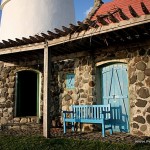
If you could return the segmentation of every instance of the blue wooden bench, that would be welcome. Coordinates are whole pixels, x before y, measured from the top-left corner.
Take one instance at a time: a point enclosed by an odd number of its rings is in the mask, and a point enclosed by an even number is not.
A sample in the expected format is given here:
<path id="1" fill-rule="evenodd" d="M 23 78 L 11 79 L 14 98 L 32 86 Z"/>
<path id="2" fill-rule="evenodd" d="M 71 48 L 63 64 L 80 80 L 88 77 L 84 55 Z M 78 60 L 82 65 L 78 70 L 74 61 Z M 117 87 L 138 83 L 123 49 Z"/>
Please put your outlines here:
<path id="1" fill-rule="evenodd" d="M 110 130 L 110 134 L 112 134 L 111 116 L 110 109 L 110 104 L 106 105 L 72 105 L 72 111 L 63 111 L 63 123 L 64 133 L 66 133 L 66 122 L 70 122 L 72 125 L 72 131 L 75 131 L 75 124 L 76 122 L 81 123 L 89 123 L 94 124 L 94 123 L 103 125 L 102 126 L 102 137 L 105 137 L 105 130 Z"/>

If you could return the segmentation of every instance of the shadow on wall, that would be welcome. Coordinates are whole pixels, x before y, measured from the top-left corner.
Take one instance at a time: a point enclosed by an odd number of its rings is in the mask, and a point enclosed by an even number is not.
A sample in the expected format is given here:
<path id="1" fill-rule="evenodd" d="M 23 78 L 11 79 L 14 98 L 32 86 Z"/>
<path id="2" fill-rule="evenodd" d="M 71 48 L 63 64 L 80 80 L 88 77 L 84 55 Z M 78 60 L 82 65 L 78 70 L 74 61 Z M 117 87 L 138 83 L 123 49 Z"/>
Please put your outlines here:
<path id="1" fill-rule="evenodd" d="M 113 126 L 113 130 L 116 131 L 120 130 L 120 132 L 128 132 L 128 115 L 124 114 L 123 114 L 122 110 L 122 106 L 118 106 L 120 107 L 111 107 L 111 122 Z"/>

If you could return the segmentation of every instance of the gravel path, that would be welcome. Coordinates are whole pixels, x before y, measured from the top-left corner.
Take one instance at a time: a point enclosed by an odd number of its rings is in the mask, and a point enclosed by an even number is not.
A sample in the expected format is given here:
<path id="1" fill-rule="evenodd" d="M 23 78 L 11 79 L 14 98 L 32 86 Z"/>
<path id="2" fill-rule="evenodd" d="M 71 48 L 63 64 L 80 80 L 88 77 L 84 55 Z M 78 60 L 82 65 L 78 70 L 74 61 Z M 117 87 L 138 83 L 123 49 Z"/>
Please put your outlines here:
<path id="1" fill-rule="evenodd" d="M 105 137 L 100 136 L 102 135 L 101 132 L 96 131 L 92 132 L 85 132 L 87 133 L 81 132 L 73 132 L 69 131 L 65 134 L 63 134 L 63 129 L 61 128 L 52 128 L 50 132 L 51 134 L 51 138 L 64 138 L 73 139 L 86 140 L 90 140 L 95 141 L 99 140 L 103 142 L 116 143 L 125 143 L 129 144 L 142 143 L 149 143 L 150 145 L 150 137 L 146 137 L 146 136 L 139 137 L 131 135 L 128 133 L 113 133 L 111 136 L 108 132 Z M 0 131 L 0 134 L 10 135 L 17 136 L 23 136 L 42 135 L 42 129 L 41 131 L 37 130 L 36 131 L 30 130 L 32 131 L 23 130 L 19 131 L 19 132 L 15 130 L 2 130 L 4 131 Z"/>
<path id="2" fill-rule="evenodd" d="M 96 131 L 92 132 L 85 132 L 87 133 L 79 132 L 68 132 L 65 134 L 63 134 L 63 131 L 59 129 L 52 129 L 51 132 L 52 137 L 59 138 L 57 137 L 64 138 L 74 139 L 87 140 L 99 140 L 104 142 L 115 143 L 125 143 L 129 144 L 142 143 L 149 143 L 150 145 L 150 137 L 146 137 L 146 136 L 139 137 L 131 135 L 128 133 L 114 133 L 111 135 L 108 133 L 107 132 L 105 137 L 102 137 L 102 136 L 101 132 Z"/>

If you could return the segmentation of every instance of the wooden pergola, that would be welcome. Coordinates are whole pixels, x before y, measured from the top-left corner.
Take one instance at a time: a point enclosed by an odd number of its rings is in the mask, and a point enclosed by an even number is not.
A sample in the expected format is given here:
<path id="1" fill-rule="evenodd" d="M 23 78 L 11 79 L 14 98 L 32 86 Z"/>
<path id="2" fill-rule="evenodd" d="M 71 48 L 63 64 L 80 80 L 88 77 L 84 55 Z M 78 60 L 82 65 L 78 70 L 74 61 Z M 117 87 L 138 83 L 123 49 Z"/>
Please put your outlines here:
<path id="1" fill-rule="evenodd" d="M 15 61 L 22 56 L 26 57 L 29 59 L 37 59 L 42 56 L 44 61 L 44 97 L 43 120 L 43 133 L 45 137 L 49 137 L 50 132 L 49 131 L 51 118 L 49 112 L 49 107 L 51 99 L 50 92 L 48 92 L 50 88 L 50 84 L 51 76 L 50 72 L 51 66 L 51 62 L 61 60 L 67 59 L 71 57 L 76 57 L 75 53 L 87 51 L 85 52 L 94 53 L 95 50 L 100 49 L 100 51 L 106 50 L 108 46 L 125 45 L 139 41 L 150 40 L 150 12 L 147 8 L 143 2 L 141 2 L 141 8 L 145 15 L 139 16 L 134 9 L 130 5 L 129 8 L 130 12 L 133 18 L 128 18 L 122 9 L 118 8 L 113 12 L 109 12 L 106 14 L 97 16 L 97 19 L 92 21 L 92 20 L 87 19 L 83 22 L 78 21 L 78 25 L 70 24 L 70 27 L 63 26 L 62 30 L 55 28 L 55 32 L 48 31 L 47 33 L 41 33 L 40 35 L 30 36 L 27 38 L 24 37 L 21 39 L 16 38 L 15 40 L 8 39 L 7 41 L 3 40 L 0 44 L 0 61 L 9 62 Z M 117 13 L 121 19 L 121 21 L 116 18 L 115 15 Z M 35 53 L 37 55 L 31 55 Z"/>

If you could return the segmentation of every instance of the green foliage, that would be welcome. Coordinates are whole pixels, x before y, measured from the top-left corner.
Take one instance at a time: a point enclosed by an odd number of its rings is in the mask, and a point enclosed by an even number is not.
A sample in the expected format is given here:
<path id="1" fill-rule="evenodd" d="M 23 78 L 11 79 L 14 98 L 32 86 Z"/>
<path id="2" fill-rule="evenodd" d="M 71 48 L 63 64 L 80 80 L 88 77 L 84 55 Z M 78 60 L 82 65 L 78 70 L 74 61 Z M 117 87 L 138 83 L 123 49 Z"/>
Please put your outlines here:
<path id="1" fill-rule="evenodd" d="M 79 140 L 70 139 L 60 138 L 53 138 L 47 139 L 41 136 L 16 136 L 0 135 L 0 150 L 148 150 L 150 149 L 150 145 L 148 144 L 131 144 L 111 143 L 97 141 Z"/>

